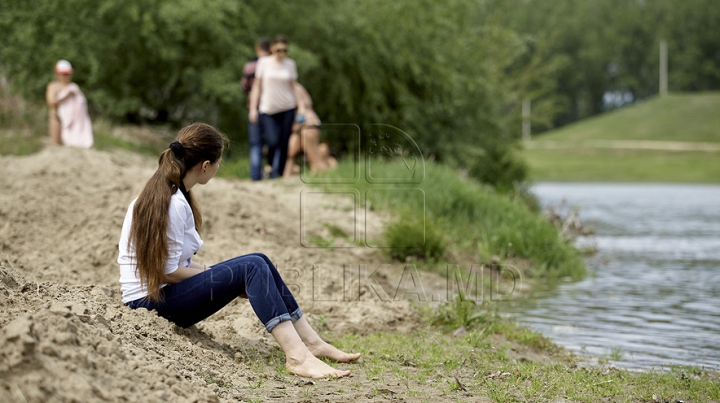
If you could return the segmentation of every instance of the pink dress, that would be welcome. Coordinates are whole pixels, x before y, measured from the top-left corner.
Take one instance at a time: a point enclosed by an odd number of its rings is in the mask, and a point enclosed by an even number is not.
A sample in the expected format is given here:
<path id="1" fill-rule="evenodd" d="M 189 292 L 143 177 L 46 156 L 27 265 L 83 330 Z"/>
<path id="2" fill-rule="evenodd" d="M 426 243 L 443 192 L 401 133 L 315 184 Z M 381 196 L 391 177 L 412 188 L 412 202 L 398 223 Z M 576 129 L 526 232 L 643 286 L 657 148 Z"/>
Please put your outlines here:
<path id="1" fill-rule="evenodd" d="M 64 88 L 57 92 L 57 97 L 61 98 L 70 92 L 74 93 L 58 105 L 57 110 L 61 125 L 61 138 L 63 145 L 84 148 L 90 148 L 93 144 L 93 134 L 91 121 L 87 109 L 87 101 L 83 94 L 75 83 L 70 83 Z"/>

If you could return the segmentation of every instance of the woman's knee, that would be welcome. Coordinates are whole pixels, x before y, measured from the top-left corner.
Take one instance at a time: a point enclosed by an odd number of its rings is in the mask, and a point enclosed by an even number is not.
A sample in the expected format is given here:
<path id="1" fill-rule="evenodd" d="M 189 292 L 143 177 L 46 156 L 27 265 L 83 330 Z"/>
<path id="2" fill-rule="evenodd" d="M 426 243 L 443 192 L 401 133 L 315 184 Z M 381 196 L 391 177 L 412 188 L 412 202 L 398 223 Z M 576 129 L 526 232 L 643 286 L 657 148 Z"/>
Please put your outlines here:
<path id="1" fill-rule="evenodd" d="M 253 256 L 261 258 L 266 264 L 271 263 L 271 261 L 269 257 L 263 253 L 259 252 L 255 252 L 247 255 L 248 256 Z"/>
<path id="2" fill-rule="evenodd" d="M 248 274 L 252 276 L 263 275 L 271 275 L 269 266 L 264 255 L 258 254 L 252 254 L 246 256 L 246 262 Z"/>

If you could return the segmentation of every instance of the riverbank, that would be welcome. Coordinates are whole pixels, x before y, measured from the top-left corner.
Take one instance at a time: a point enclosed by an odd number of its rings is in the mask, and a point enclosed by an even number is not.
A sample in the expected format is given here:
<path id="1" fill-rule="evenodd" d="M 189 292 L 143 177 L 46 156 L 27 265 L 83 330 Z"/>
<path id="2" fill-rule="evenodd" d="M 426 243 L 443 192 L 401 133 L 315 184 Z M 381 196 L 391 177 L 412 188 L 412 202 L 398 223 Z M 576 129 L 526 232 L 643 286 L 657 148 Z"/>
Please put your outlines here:
<path id="1" fill-rule="evenodd" d="M 146 311 L 131 311 L 119 302 L 115 261 L 118 231 L 127 203 L 156 165 L 153 159 L 121 151 L 112 153 L 54 147 L 28 157 L 0 157 L 0 185 L 7 191 L 0 194 L 1 244 L 0 307 L 0 400 L 13 402 L 130 400 L 194 402 L 240 401 L 385 401 L 389 399 L 412 401 L 599 401 L 607 398 L 626 401 L 676 398 L 691 401 L 717 400 L 720 386 L 716 373 L 693 369 L 637 374 L 605 367 L 581 367 L 581 360 L 562 351 L 537 334 L 498 319 L 488 304 L 477 318 L 472 303 L 439 305 L 418 301 L 415 286 L 402 282 L 403 266 L 388 264 L 369 248 L 299 248 L 296 203 L 300 184 L 291 182 L 253 183 L 219 179 L 198 190 L 197 196 L 205 208 L 205 246 L 198 261 L 214 262 L 230 254 L 260 250 L 271 255 L 294 288 L 309 318 L 325 338 L 346 349 L 361 351 L 365 355 L 360 362 L 340 365 L 354 372 L 350 378 L 309 382 L 286 373 L 280 351 L 268 337 L 244 300 L 235 302 L 196 327 L 185 331 Z M 357 279 L 328 275 L 318 277 L 316 268 L 340 273 L 349 260 L 360 267 L 382 268 L 375 277 L 367 273 Z M 427 271 L 418 274 L 427 290 L 442 289 L 446 279 Z M 345 206 L 323 207 L 317 212 L 341 222 L 348 217 Z M 389 302 L 378 293 L 379 289 L 400 292 Z M 443 323 L 454 329 L 455 335 L 441 331 Z M 273 216 L 251 207 L 260 205 Z"/>
<path id="2" fill-rule="evenodd" d="M 293 289 L 310 321 L 329 339 L 346 348 L 356 348 L 367 357 L 360 363 L 341 365 L 355 373 L 347 380 L 307 382 L 285 372 L 281 353 L 255 319 L 247 301 L 237 301 L 191 330 L 181 330 L 153 313 L 129 310 L 120 303 L 115 260 L 119 229 L 127 204 L 154 170 L 154 158 L 118 150 L 112 153 L 52 146 L 27 157 L 0 157 L 0 186 L 7 190 L 0 195 L 0 246 L 3 252 L 0 261 L 0 357 L 0 401 L 128 401 L 207 401 L 264 400 L 272 396 L 291 401 L 333 396 L 333 401 L 357 400 L 375 394 L 375 389 L 394 389 L 396 378 L 377 380 L 373 362 L 378 347 L 364 337 L 413 338 L 416 330 L 434 334 L 440 340 L 449 338 L 428 325 L 419 306 L 403 296 L 414 289 L 401 286 L 404 266 L 388 264 L 369 248 L 305 248 L 298 244 L 300 219 L 297 203 L 303 184 L 289 181 L 255 183 L 218 179 L 199 189 L 196 196 L 205 208 L 204 248 L 196 260 L 210 264 L 238 253 L 261 251 L 271 256 Z M 344 205 L 308 205 L 313 214 L 343 226 L 351 219 Z M 417 383 L 424 396 L 444 396 L 445 376 L 435 384 Z M 429 289 L 442 289 L 444 280 L 430 272 L 417 275 Z M 380 226 L 369 226 L 364 229 L 371 238 L 379 235 Z M 357 267 L 357 276 L 345 275 L 347 266 Z M 499 342 L 522 347 L 498 335 Z"/>
<path id="3" fill-rule="evenodd" d="M 716 372 L 682 368 L 674 372 L 641 374 L 603 367 L 582 367 L 583 360 L 568 354 L 537 334 L 500 319 L 493 303 L 442 299 L 449 280 L 433 271 L 410 272 L 402 262 L 390 263 L 380 249 L 361 247 L 306 247 L 301 244 L 299 200 L 305 185 L 299 181 L 252 182 L 218 178 L 198 190 L 197 196 L 204 208 L 206 243 L 197 261 L 211 263 L 243 252 L 262 251 L 271 256 L 291 285 L 311 323 L 328 339 L 343 348 L 363 352 L 361 362 L 339 365 L 354 372 L 350 378 L 309 382 L 286 373 L 280 351 L 263 330 L 245 301 L 236 301 L 195 328 L 183 331 L 150 312 L 129 310 L 120 303 L 115 260 L 120 225 L 128 203 L 153 171 L 157 159 L 120 149 L 105 151 L 49 147 L 29 156 L 0 156 L 0 218 L 0 400 L 9 402 L 134 401 L 223 402 L 238 401 L 388 401 L 601 401 L 609 399 L 644 402 L 652 399 L 717 400 L 719 381 Z M 329 222 L 340 228 L 353 227 L 356 222 L 348 202 L 308 204 L 310 215 L 324 219 L 306 221 L 308 233 L 326 234 Z M 367 209 L 368 223 L 357 236 L 380 240 L 387 220 L 382 210 Z M 415 279 L 421 279 L 427 298 L 422 301 Z M 111 141 L 129 149 L 128 138 Z"/>

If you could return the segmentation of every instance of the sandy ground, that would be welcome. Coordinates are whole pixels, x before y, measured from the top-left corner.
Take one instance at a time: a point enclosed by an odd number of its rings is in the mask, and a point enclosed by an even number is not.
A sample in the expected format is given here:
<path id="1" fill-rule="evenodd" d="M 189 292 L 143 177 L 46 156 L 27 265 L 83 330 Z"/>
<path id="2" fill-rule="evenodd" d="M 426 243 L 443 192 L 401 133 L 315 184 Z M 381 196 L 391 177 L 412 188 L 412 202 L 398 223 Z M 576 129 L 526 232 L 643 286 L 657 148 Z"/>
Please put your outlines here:
<path id="1" fill-rule="evenodd" d="M 372 386 L 352 388 L 353 392 L 337 393 L 338 388 L 367 380 L 357 364 L 338 365 L 354 371 L 350 378 L 313 383 L 277 370 L 284 364 L 275 343 L 259 323 L 246 300 L 237 300 L 192 329 L 181 329 L 148 311 L 130 309 L 121 305 L 116 260 L 119 234 L 126 207 L 155 169 L 156 160 L 128 153 L 51 147 L 28 157 L 0 157 L 0 390 L 0 402 L 83 402 L 106 401 L 147 402 L 285 401 L 327 401 L 388 400 L 382 395 L 372 396 Z M 416 313 L 406 299 L 382 301 L 377 294 L 394 295 L 397 285 L 395 267 L 383 266 L 370 281 L 366 276 L 384 261 L 377 249 L 357 246 L 366 234 L 375 238 L 381 233 L 383 218 L 354 210 L 351 197 L 312 193 L 298 180 L 256 183 L 233 180 L 215 179 L 196 191 L 206 223 L 202 233 L 205 245 L 195 260 L 207 265 L 241 254 L 260 251 L 271 257 L 292 288 L 311 323 L 321 327 L 327 338 L 344 332 L 367 333 L 386 330 L 408 332 L 416 325 Z M 318 239 L 332 239 L 331 228 L 342 228 L 349 237 L 335 239 L 335 248 L 314 247 Z M 301 195 L 306 197 L 300 210 Z"/>

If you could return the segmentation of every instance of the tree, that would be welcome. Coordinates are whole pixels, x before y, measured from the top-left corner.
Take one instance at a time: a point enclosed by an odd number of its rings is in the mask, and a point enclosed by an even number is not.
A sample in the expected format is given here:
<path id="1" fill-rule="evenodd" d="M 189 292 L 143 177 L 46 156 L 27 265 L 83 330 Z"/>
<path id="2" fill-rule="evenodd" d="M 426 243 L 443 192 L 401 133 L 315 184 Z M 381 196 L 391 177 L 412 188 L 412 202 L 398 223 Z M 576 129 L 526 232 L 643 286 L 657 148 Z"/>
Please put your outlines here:
<path id="1" fill-rule="evenodd" d="M 45 85 L 52 79 L 52 67 L 57 59 L 69 59 L 75 67 L 75 78 L 83 88 L 95 113 L 131 122 L 150 121 L 179 123 L 194 120 L 222 121 L 223 111 L 240 103 L 242 98 L 238 91 L 242 64 L 252 53 L 252 42 L 247 38 L 255 21 L 238 2 L 226 0 L 188 0 L 172 1 L 130 0 L 126 1 L 108 0 L 97 1 L 73 0 L 58 2 L 30 0 L 3 5 L 0 29 L 6 43 L 0 50 L 0 59 L 16 90 L 28 97 L 40 98 Z"/>

